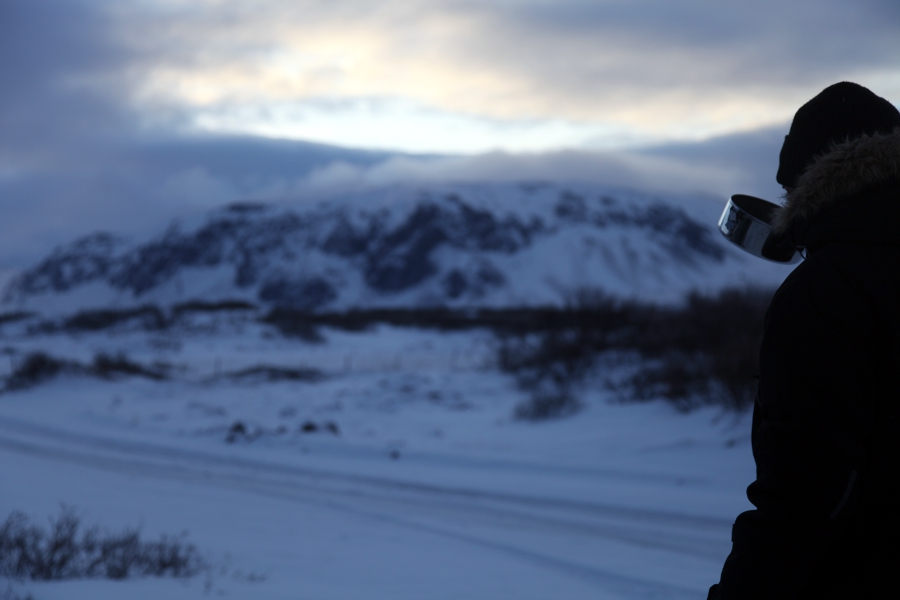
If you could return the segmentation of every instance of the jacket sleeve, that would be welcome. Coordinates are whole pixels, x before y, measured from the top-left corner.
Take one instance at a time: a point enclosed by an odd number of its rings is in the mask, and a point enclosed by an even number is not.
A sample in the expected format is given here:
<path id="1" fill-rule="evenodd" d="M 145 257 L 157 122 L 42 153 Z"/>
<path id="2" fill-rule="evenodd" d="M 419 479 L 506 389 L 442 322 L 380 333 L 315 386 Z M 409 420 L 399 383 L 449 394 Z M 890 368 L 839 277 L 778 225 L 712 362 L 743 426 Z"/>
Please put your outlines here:
<path id="1" fill-rule="evenodd" d="M 753 417 L 753 449 L 758 479 L 748 487 L 748 498 L 757 509 L 739 515 L 732 530 L 733 549 L 724 566 L 720 582 L 709 596 L 726 600 L 749 598 L 793 598 L 807 583 L 816 564 L 837 537 L 856 504 L 859 479 L 865 468 L 865 441 L 872 428 L 872 404 L 877 393 L 869 338 L 875 322 L 871 307 L 853 285 L 827 261 L 809 261 L 797 268 L 775 295 L 768 311 L 760 357 L 760 386 Z"/>

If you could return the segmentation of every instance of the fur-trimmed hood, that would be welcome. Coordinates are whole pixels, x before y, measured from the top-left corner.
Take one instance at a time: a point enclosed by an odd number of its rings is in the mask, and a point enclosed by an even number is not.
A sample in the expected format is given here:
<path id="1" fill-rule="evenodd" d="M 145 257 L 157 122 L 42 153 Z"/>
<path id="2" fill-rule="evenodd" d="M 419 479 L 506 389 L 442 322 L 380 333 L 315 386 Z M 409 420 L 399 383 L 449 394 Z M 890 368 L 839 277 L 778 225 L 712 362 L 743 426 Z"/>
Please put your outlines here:
<path id="1" fill-rule="evenodd" d="M 798 180 L 797 186 L 786 195 L 785 203 L 775 212 L 773 225 L 776 233 L 785 234 L 797 219 L 808 219 L 838 200 L 852 196 L 868 188 L 893 181 L 900 181 L 900 127 L 891 133 L 866 135 L 831 147 L 830 151 L 816 158 Z"/>

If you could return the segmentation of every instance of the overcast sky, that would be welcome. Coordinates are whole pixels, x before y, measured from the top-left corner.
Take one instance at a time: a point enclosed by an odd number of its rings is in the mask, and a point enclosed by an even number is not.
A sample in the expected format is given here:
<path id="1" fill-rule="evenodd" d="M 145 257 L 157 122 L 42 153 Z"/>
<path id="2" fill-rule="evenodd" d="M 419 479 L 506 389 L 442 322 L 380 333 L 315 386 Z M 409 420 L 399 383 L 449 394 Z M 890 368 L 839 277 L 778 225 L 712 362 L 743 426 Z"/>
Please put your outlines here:
<path id="1" fill-rule="evenodd" d="M 751 193 L 777 194 L 768 172 L 777 165 L 777 151 L 793 111 L 823 88 L 839 80 L 855 80 L 895 103 L 900 99 L 900 3 L 895 0 L 760 0 L 740 3 L 709 0 L 111 0 L 0 0 L 0 198 L 6 217 L 0 228 L 0 266 L 18 264 L 77 227 L 132 228 L 164 219 L 177 208 L 213 206 L 242 197 L 289 195 L 311 186 L 339 183 L 377 183 L 404 179 L 558 177 L 605 180 L 628 186 L 673 187 L 723 193 L 739 184 Z M 297 140 L 379 152 L 347 152 L 288 141 Z"/>

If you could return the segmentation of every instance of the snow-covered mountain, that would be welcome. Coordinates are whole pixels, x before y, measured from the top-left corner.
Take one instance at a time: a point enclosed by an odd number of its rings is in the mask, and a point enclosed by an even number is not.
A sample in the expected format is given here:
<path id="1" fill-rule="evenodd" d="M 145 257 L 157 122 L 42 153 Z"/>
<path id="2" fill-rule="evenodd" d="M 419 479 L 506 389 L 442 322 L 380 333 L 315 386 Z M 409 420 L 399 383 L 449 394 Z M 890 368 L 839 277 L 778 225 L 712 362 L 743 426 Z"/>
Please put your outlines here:
<path id="1" fill-rule="evenodd" d="M 213 212 L 193 227 L 175 225 L 150 240 L 130 241 L 105 232 L 91 234 L 59 247 L 37 265 L 19 274 L 6 289 L 4 303 L 7 308 L 56 312 L 95 307 L 124 307 L 151 303 L 166 306 L 190 300 L 246 300 L 260 305 L 322 310 L 386 306 L 493 306 L 565 304 L 581 289 L 598 289 L 612 295 L 665 302 L 677 301 L 691 290 L 711 291 L 728 285 L 775 285 L 785 277 L 789 268 L 755 259 L 728 245 L 714 229 L 722 204 L 705 197 L 660 197 L 592 184 L 548 184 L 466 184 L 393 187 L 333 197 L 318 203 L 276 204 L 238 203 Z"/>

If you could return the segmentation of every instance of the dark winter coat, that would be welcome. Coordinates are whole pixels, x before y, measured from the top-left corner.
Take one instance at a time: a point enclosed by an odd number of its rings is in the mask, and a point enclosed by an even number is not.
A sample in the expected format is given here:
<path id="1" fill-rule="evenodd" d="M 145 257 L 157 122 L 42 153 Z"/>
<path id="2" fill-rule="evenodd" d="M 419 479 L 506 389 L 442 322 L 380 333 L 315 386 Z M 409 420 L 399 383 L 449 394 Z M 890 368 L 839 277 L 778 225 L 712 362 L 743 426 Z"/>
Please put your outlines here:
<path id="1" fill-rule="evenodd" d="M 753 416 L 752 443 L 758 478 L 748 489 L 748 497 L 757 509 L 739 515 L 732 530 L 733 549 L 724 566 L 720 583 L 711 590 L 710 597 L 725 600 L 799 598 L 900 598 L 900 132 L 865 137 L 835 146 L 832 151 L 816 160 L 800 179 L 778 215 L 778 227 L 806 249 L 807 257 L 780 286 L 768 310 L 760 356 L 760 386 Z"/>

